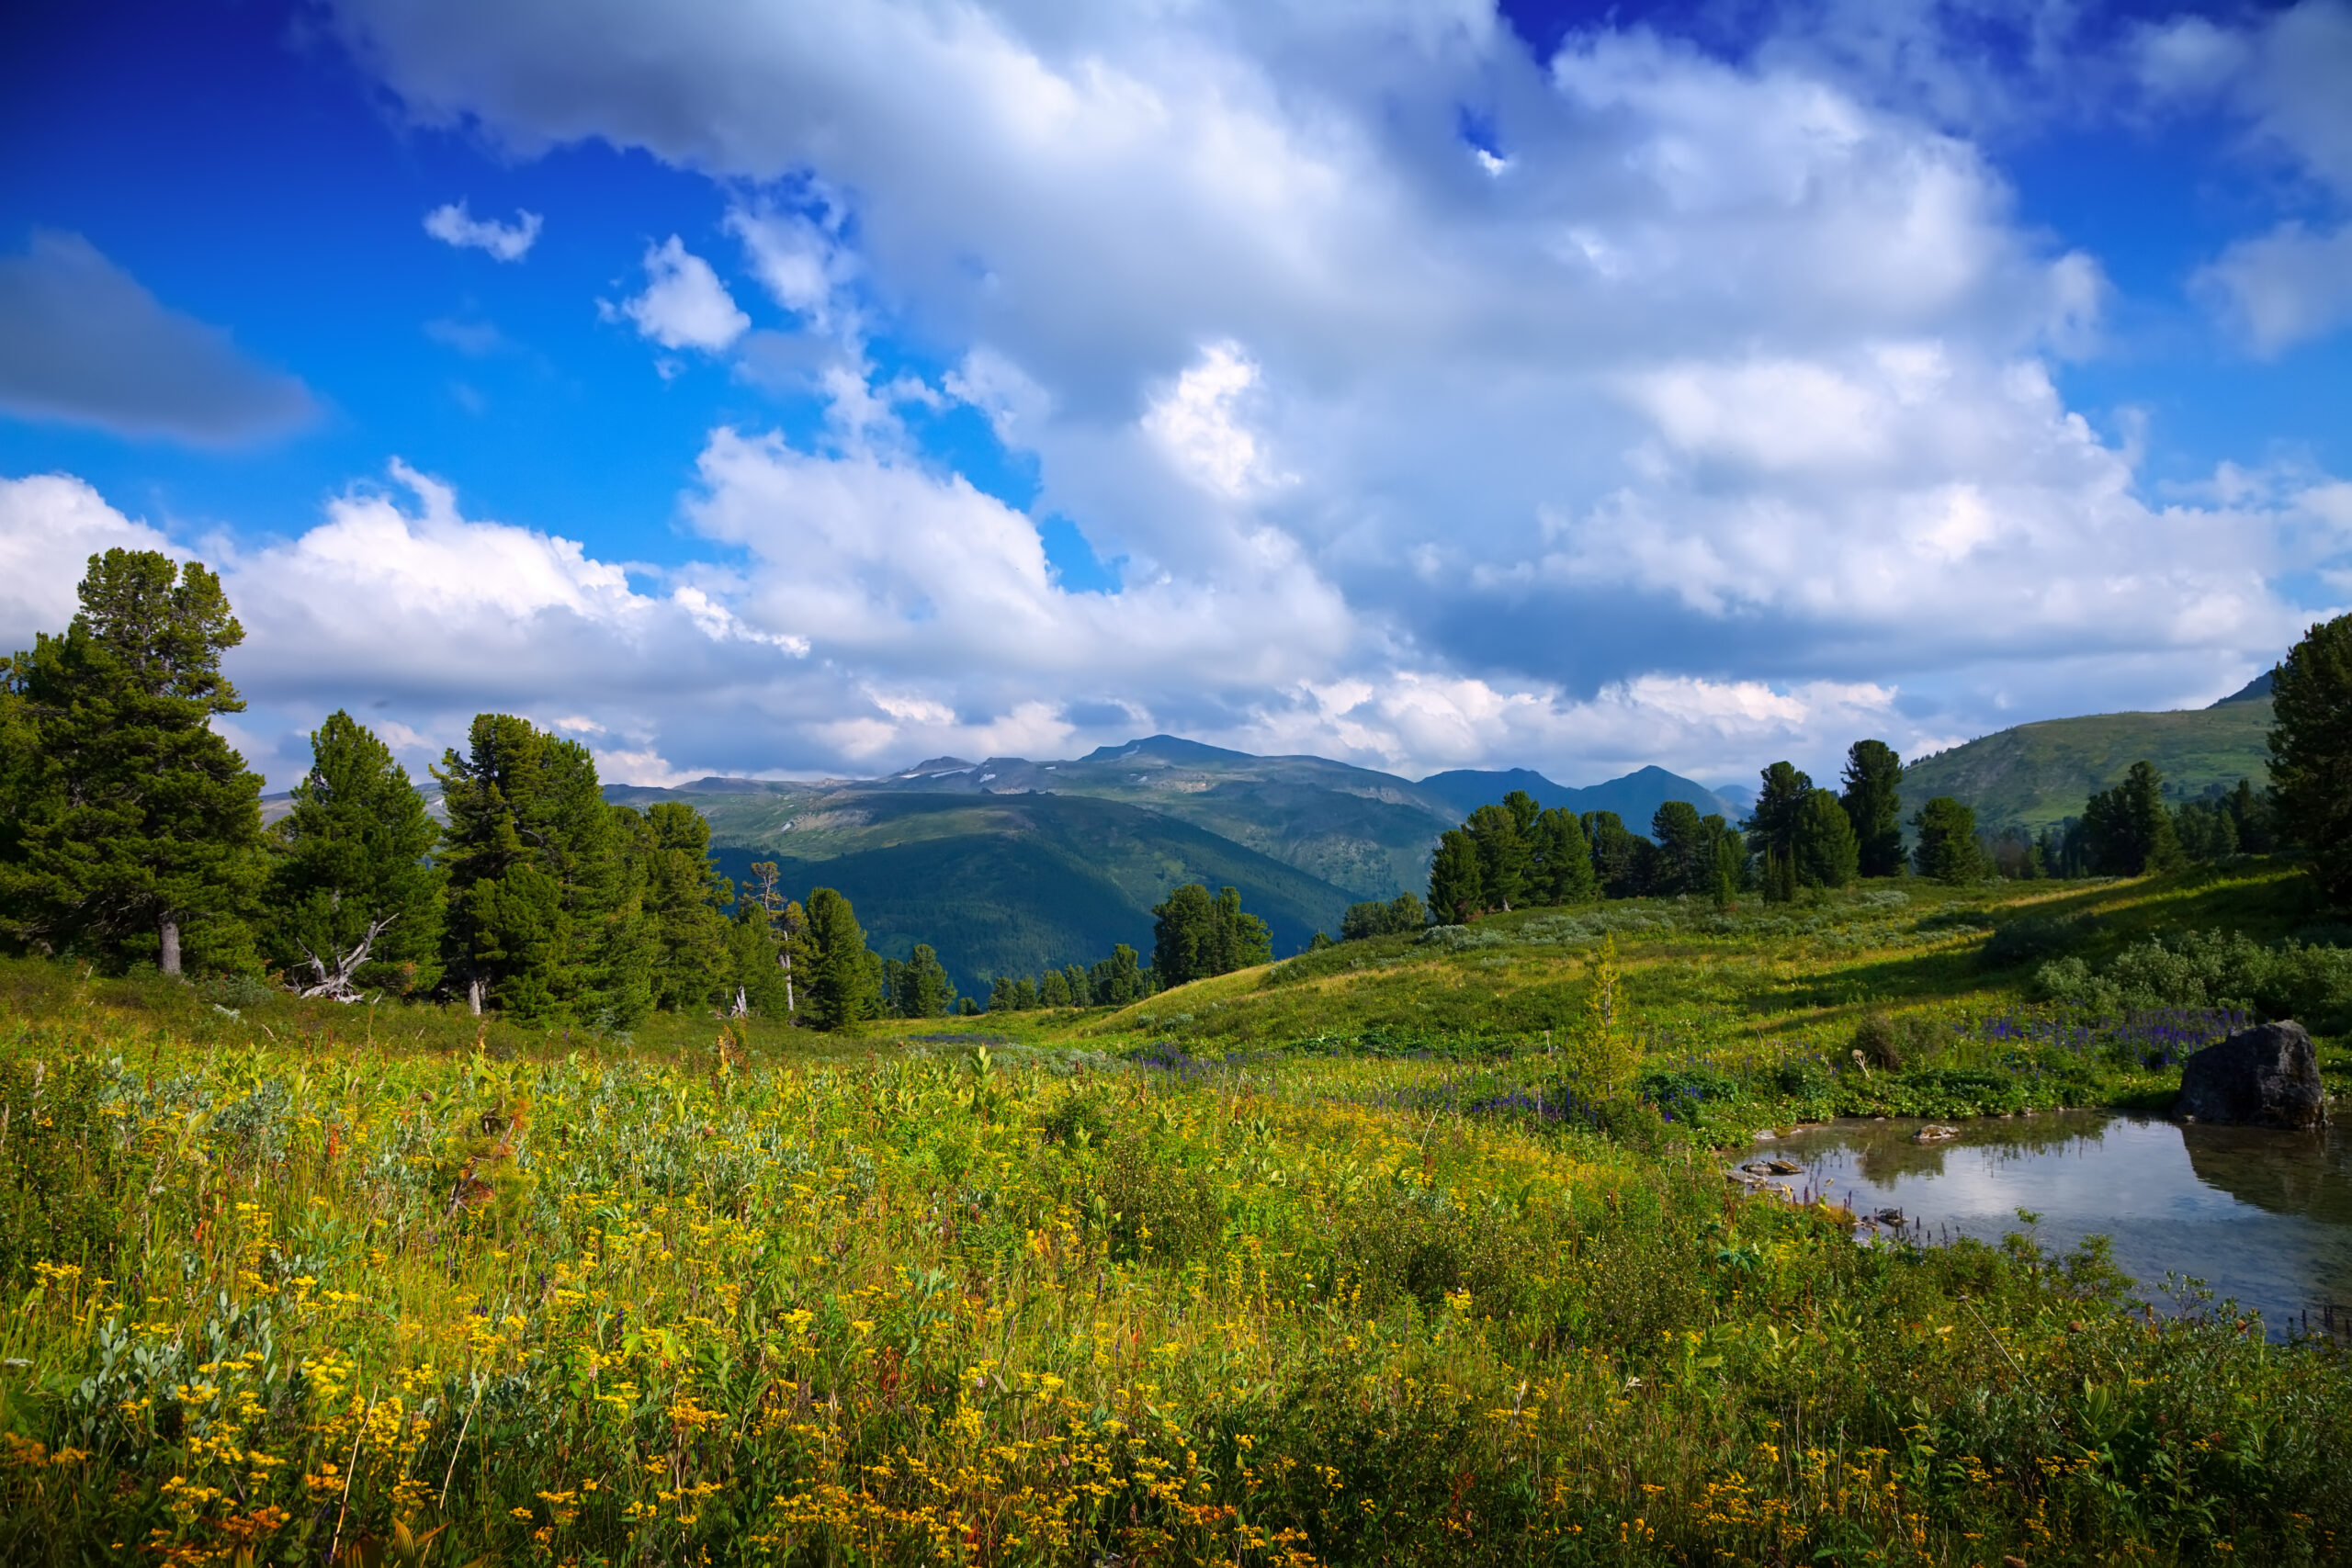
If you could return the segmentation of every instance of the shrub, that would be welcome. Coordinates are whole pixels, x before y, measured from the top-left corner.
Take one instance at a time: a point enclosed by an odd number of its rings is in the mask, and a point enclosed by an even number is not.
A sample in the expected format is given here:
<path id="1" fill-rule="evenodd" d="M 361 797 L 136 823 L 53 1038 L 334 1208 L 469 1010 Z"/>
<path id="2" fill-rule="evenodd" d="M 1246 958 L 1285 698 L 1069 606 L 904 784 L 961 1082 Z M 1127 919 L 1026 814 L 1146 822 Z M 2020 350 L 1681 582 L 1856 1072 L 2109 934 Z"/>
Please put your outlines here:
<path id="1" fill-rule="evenodd" d="M 2305 945 L 2290 940 L 2274 946 L 2259 945 L 2243 934 L 2210 931 L 2186 932 L 2130 946 L 2102 971 L 2095 971 L 2079 956 L 2046 962 L 2036 974 L 2036 988 L 2048 999 L 2085 1013 L 2106 1014 L 2156 1008 L 2245 1008 L 2269 1018 L 2297 1018 L 2322 1032 L 2338 1032 L 2352 1024 L 2352 950 Z"/>
<path id="2" fill-rule="evenodd" d="M 1872 1014 L 1864 1018 L 1857 1027 L 1851 1041 L 1851 1049 L 1871 1068 L 1885 1071 L 1900 1071 L 1904 1061 L 1903 1040 L 1894 1021 L 1883 1014 Z"/>

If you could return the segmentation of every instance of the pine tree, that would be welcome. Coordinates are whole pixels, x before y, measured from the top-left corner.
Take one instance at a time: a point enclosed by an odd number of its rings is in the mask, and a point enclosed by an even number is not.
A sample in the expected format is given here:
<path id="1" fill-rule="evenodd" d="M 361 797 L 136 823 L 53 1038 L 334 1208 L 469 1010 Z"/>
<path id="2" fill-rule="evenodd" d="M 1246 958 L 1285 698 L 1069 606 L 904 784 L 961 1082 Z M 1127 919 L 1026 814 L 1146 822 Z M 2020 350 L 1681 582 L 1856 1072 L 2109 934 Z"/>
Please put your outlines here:
<path id="1" fill-rule="evenodd" d="M 466 755 L 449 750 L 435 775 L 442 781 L 448 823 L 438 856 L 450 879 L 443 956 L 449 982 L 461 986 L 475 1010 L 491 1005 L 526 1020 L 569 1018 L 602 1027 L 629 1028 L 651 1008 L 651 952 L 638 882 L 627 853 L 634 815 L 603 802 L 593 758 L 583 746 L 542 733 L 520 717 L 487 713 L 475 717 Z"/>
<path id="2" fill-rule="evenodd" d="M 1069 1008 L 1072 1004 L 1068 977 L 1060 970 L 1048 970 L 1040 977 L 1037 989 L 1041 1006 L 1055 1009 Z"/>
<path id="3" fill-rule="evenodd" d="M 1724 910 L 1733 906 L 1744 878 L 1747 858 L 1743 837 L 1720 816 L 1712 815 L 1704 820 L 1715 830 L 1712 833 L 1712 874 L 1711 895 L 1716 908 Z"/>
<path id="4" fill-rule="evenodd" d="M 1962 885 L 1979 880 L 1984 874 L 1973 810 L 1951 796 L 1939 796 L 1925 804 L 1912 820 L 1918 835 L 1915 856 L 1919 874 L 1950 885 Z"/>
<path id="5" fill-rule="evenodd" d="M 1089 988 L 1096 1005 L 1124 1007 L 1141 999 L 1148 992 L 1148 986 L 1139 965 L 1137 951 L 1125 943 L 1116 943 L 1109 958 L 1098 962 L 1089 972 Z"/>
<path id="6" fill-rule="evenodd" d="M 1695 806 L 1686 801 L 1667 801 L 1658 807 L 1652 819 L 1652 839 L 1657 850 L 1653 891 L 1665 896 L 1707 892 L 1713 882 L 1713 847 L 1709 831 Z"/>
<path id="7" fill-rule="evenodd" d="M 1480 861 L 1476 845 L 1468 833 L 1460 829 L 1444 831 L 1432 860 L 1428 906 L 1440 923 L 1464 924 L 1476 918 L 1484 907 Z"/>
<path id="8" fill-rule="evenodd" d="M 1262 919 L 1241 910 L 1238 888 L 1227 886 L 1213 897 L 1203 885 L 1190 884 L 1175 888 L 1162 904 L 1155 907 L 1155 947 L 1153 969 L 1160 987 L 1169 987 L 1270 961 L 1272 938 Z"/>
<path id="9" fill-rule="evenodd" d="M 1507 911 L 1526 903 L 1530 850 L 1518 813 L 1504 805 L 1487 805 L 1472 812 L 1461 829 L 1470 839 L 1478 855 L 1481 900 L 1483 908 Z M 1523 792 L 1512 792 L 1523 801 L 1532 804 Z"/>
<path id="10" fill-rule="evenodd" d="M 266 940 L 271 955 L 302 994 L 356 1001 L 365 988 L 411 995 L 428 993 L 440 981 L 443 876 L 428 858 L 439 831 L 406 773 L 378 736 L 340 709 L 312 733 L 313 767 L 293 792 L 291 810 L 268 833 L 274 853 L 268 886 Z"/>
<path id="11" fill-rule="evenodd" d="M 35 649 L 7 662 L 8 734 L 18 753 L 4 769 L 15 791 L 7 863 L 0 865 L 0 917 L 17 938 L 45 951 L 90 951 L 118 957 L 153 955 L 165 974 L 179 974 L 185 959 L 216 969 L 257 968 L 250 923 L 264 873 L 258 777 L 209 726 L 213 716 L 244 708 L 220 668 L 220 656 L 243 639 L 217 577 L 198 562 L 180 567 L 160 553 L 116 549 L 91 557 L 78 590 L 80 609 L 62 636 L 38 635 Z"/>
<path id="12" fill-rule="evenodd" d="M 1097 1004 L 1092 993 L 1088 972 L 1082 965 L 1072 964 L 1065 966 L 1063 972 L 1070 995 L 1072 1007 L 1086 1008 Z"/>
<path id="13" fill-rule="evenodd" d="M 1576 814 L 1555 807 L 1541 813 L 1534 820 L 1528 836 L 1531 847 L 1530 900 L 1554 906 L 1579 905 L 1593 898 L 1597 887 L 1590 846 Z"/>
<path id="14" fill-rule="evenodd" d="M 1530 833 L 1543 809 L 1532 795 L 1526 791 L 1515 789 L 1507 793 L 1501 803 L 1504 809 L 1510 814 L 1516 830 L 1523 837 Z"/>
<path id="15" fill-rule="evenodd" d="M 668 1011 L 695 1010 L 709 1006 L 728 983 L 729 969 L 728 932 L 722 907 L 735 901 L 731 882 L 720 875 L 708 850 L 710 832 L 707 821 L 692 805 L 673 801 L 654 803 L 643 815 L 645 831 L 639 849 L 644 884 L 643 907 L 657 950 L 651 984 L 654 1005 Z"/>
<path id="16" fill-rule="evenodd" d="M 1615 898 L 1635 897 L 1643 889 L 1644 871 L 1641 839 L 1625 828 L 1620 817 L 1614 811 L 1600 810 L 1581 814 L 1580 823 L 1592 852 L 1596 883 L 1603 897 Z"/>
<path id="17" fill-rule="evenodd" d="M 894 1001 L 899 1015 L 911 1018 L 944 1017 L 953 1012 L 957 998 L 954 982 L 931 944 L 916 943 L 910 960 L 902 966 L 899 985 L 894 988 Z"/>
<path id="18" fill-rule="evenodd" d="M 1905 871 L 1899 803 L 1903 767 L 1901 757 L 1882 740 L 1865 739 L 1852 745 L 1841 781 L 1845 787 L 1841 801 L 1858 842 L 1860 875 L 1870 877 L 1899 876 Z"/>
<path id="19" fill-rule="evenodd" d="M 1757 806 L 1747 818 L 1747 844 L 1765 863 L 1764 898 L 1771 898 L 1794 886 L 1794 869 L 1797 865 L 1797 819 L 1814 791 L 1814 782 L 1787 761 L 1779 761 L 1764 770 L 1764 787 L 1757 791 Z"/>
<path id="20" fill-rule="evenodd" d="M 1850 818 L 1838 795 L 1826 789 L 1813 789 L 1799 809 L 1792 857 L 1797 881 L 1801 886 L 1836 888 L 1849 886 L 1859 874 L 1860 844 Z"/>
<path id="21" fill-rule="evenodd" d="M 2092 795 L 2086 801 L 2083 820 L 2092 870 L 2099 875 L 2133 876 L 2172 869 L 2181 858 L 2172 814 L 2163 799 L 2161 773 L 2144 760 L 2133 763 L 2124 779 L 2110 789 Z"/>
<path id="22" fill-rule="evenodd" d="M 2272 800 L 2277 833 L 2305 850 L 2309 872 L 2327 901 L 2352 906 L 2352 614 L 2312 626 L 2274 671 L 2272 694 L 2276 725 L 2268 734 Z"/>
<path id="23" fill-rule="evenodd" d="M 881 963 L 869 949 L 850 900 L 832 888 L 813 888 L 808 901 L 808 976 L 804 1006 L 811 1021 L 820 1029 L 833 1030 L 876 1016 L 880 1004 Z"/>

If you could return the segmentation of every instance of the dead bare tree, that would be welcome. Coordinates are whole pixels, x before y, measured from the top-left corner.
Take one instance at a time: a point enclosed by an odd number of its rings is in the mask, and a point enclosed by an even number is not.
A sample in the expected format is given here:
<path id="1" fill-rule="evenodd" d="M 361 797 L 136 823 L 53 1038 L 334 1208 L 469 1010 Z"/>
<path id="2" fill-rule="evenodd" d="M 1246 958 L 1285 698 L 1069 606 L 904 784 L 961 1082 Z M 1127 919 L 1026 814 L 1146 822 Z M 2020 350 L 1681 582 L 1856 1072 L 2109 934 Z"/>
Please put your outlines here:
<path id="1" fill-rule="evenodd" d="M 305 998 L 326 998 L 347 1003 L 362 1000 L 362 993 L 352 978 L 358 967 L 365 964 L 375 941 L 399 918 L 396 914 L 370 921 L 364 935 L 349 950 L 339 952 L 331 946 L 324 959 L 306 945 L 302 947 L 308 967 L 316 974 L 315 983 L 295 985 L 296 995 Z"/>

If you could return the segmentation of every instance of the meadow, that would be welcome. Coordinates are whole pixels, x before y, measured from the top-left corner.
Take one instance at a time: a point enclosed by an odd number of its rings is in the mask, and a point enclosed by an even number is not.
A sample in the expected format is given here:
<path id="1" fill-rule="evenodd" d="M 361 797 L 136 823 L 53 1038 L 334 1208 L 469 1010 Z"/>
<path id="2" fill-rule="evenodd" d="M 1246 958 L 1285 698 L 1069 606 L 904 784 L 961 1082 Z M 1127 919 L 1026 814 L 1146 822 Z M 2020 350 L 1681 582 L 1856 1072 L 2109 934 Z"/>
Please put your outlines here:
<path id="1" fill-rule="evenodd" d="M 439 1010 L 302 1003 L 245 985 L 101 977 L 36 961 L 0 961 L 0 1558 L 28 1563 L 909 1562 L 2286 1563 L 2343 1561 L 2352 1523 L 2352 1371 L 2330 1340 L 2270 1341 L 2250 1317 L 2185 1290 L 2172 1314 L 2131 1301 L 2098 1247 L 2053 1257 L 2025 1223 L 2003 1247 L 1862 1240 L 1830 1203 L 1752 1196 L 1724 1179 L 1722 1153 L 1758 1129 L 1830 1113 L 2008 1114 L 2063 1104 L 2148 1103 L 2170 1092 L 2181 1052 L 2229 1025 L 2239 998 L 2183 993 L 2245 955 L 2152 964 L 2151 936 L 2203 930 L 2324 938 L 2282 874 L 2256 865 L 2171 879 L 1962 891 L 1886 885 L 1791 906 L 1615 905 L 1341 946 L 1104 1011 L 875 1023 L 840 1035 L 682 1018 L 629 1037 L 516 1028 Z M 2256 976 L 2323 1010 L 2346 1001 L 2335 947 L 2292 948 Z M 1621 966 L 1625 1073 L 1601 1082 L 1584 1047 L 1606 953 Z M 2340 1029 L 2323 1058 L 2342 1085 Z"/>

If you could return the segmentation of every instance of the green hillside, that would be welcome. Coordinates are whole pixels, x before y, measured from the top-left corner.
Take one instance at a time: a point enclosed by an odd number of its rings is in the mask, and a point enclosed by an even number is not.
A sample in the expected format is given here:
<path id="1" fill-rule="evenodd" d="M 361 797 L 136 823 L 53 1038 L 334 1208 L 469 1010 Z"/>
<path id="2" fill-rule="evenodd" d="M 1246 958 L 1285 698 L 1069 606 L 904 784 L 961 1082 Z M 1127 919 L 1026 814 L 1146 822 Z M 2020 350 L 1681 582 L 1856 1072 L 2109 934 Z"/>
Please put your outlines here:
<path id="1" fill-rule="evenodd" d="M 1186 822 L 1367 898 L 1425 886 L 1429 856 L 1438 835 L 1464 815 L 1441 795 L 1396 776 L 1312 756 L 1261 757 L 1166 736 L 1156 736 L 1073 760 L 1046 762 L 1001 757 L 977 763 L 941 757 L 873 786 L 894 792 L 1005 795 L 1035 790 L 1116 801 Z"/>
<path id="2" fill-rule="evenodd" d="M 1349 892 L 1187 822 L 1114 801 L 1057 795 L 945 795 L 777 786 L 774 791 L 616 790 L 617 799 L 686 799 L 713 821 L 715 852 L 727 874 L 741 879 L 755 859 L 775 859 L 796 896 L 821 884 L 848 895 L 877 951 L 902 956 L 919 941 L 933 944 L 961 988 L 986 993 L 988 978 L 1100 958 L 1120 941 L 1149 953 L 1153 905 L 1183 882 L 1238 887 L 1247 908 L 1267 919 L 1278 954 L 1299 952 L 1317 930 L 1336 931 Z"/>
<path id="3" fill-rule="evenodd" d="M 2080 814 L 2086 795 L 2120 782 L 2133 762 L 2145 758 L 2161 771 L 2169 788 L 2187 795 L 2250 776 L 2259 783 L 2267 777 L 2267 736 L 2273 716 L 2267 695 L 2232 699 L 2206 709 L 2089 716 L 2023 725 L 1968 742 L 1906 766 L 1903 790 L 1907 810 L 1934 796 L 1950 795 L 1973 807 L 1983 827 L 2019 824 L 2035 829 Z"/>

